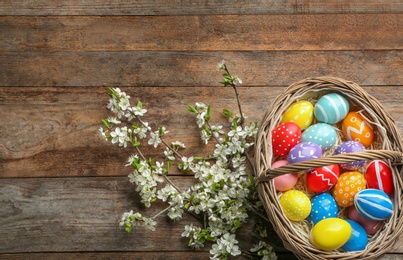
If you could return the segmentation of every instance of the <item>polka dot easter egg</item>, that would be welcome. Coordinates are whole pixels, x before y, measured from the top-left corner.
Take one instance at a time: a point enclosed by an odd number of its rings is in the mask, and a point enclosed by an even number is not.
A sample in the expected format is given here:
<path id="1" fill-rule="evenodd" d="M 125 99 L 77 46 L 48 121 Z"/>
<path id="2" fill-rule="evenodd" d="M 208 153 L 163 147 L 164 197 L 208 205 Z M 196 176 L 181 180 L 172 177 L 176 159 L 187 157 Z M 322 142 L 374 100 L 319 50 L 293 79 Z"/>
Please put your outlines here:
<path id="1" fill-rule="evenodd" d="M 305 130 L 307 128 L 312 124 L 313 118 L 313 104 L 308 101 L 302 100 L 293 103 L 287 108 L 282 117 L 281 123 L 288 122 L 293 122 L 297 124 L 300 128 L 301 130 Z"/>
<path id="2" fill-rule="evenodd" d="M 301 142 L 294 146 L 290 151 L 287 157 L 287 160 L 290 164 L 300 162 L 307 160 L 315 159 L 323 157 L 322 156 L 322 151 L 319 145 L 316 144 L 311 142 Z"/>
<path id="3" fill-rule="evenodd" d="M 367 184 L 368 188 L 373 188 L 378 189 L 383 191 L 389 195 L 392 195 L 394 192 L 394 184 L 392 172 L 390 168 L 386 162 L 379 160 L 373 160 L 368 166 L 366 170 L 365 177 Z"/>
<path id="4" fill-rule="evenodd" d="M 348 207 L 354 205 L 354 197 L 359 191 L 364 190 L 366 186 L 366 182 L 364 176 L 360 172 L 356 171 L 349 171 L 351 172 L 346 172 L 340 175 L 339 179 L 332 191 L 332 194 L 337 204 L 341 207 Z"/>
<path id="5" fill-rule="evenodd" d="M 308 188 L 312 191 L 316 193 L 319 193 L 327 191 L 331 189 L 337 182 L 339 178 L 340 172 L 340 168 L 338 164 L 334 164 L 332 165 L 316 168 L 306 173 L 306 181 Z"/>
<path id="6" fill-rule="evenodd" d="M 309 222 L 310 222 L 311 226 L 313 226 L 319 222 L 321 220 L 326 218 L 337 217 L 338 215 L 338 208 L 336 203 L 333 197 L 328 193 L 322 193 L 312 198 L 311 203 L 311 212 L 308 218 Z"/>
<path id="7" fill-rule="evenodd" d="M 353 141 L 348 141 L 341 143 L 336 149 L 334 153 L 335 154 L 340 154 L 357 152 L 364 151 L 365 147 L 361 144 L 359 142 Z M 348 170 L 356 170 L 363 166 L 364 165 L 366 161 L 364 160 L 360 160 L 353 162 L 340 164 L 341 168 Z"/>
<path id="8" fill-rule="evenodd" d="M 306 219 L 309 215 L 311 211 L 311 203 L 309 197 L 304 193 L 300 191 L 296 190 L 289 190 L 282 194 L 279 200 L 282 209 L 284 213 L 287 218 L 293 221 L 300 221 Z"/>
<path id="9" fill-rule="evenodd" d="M 356 141 L 367 147 L 371 145 L 373 141 L 374 137 L 374 133 L 372 125 L 365 120 L 359 113 L 355 112 L 350 112 L 345 118 L 342 123 L 342 130 L 344 134 L 349 140 Z"/>
<path id="10" fill-rule="evenodd" d="M 314 115 L 318 121 L 330 124 L 334 124 L 339 122 L 345 118 L 350 108 L 349 103 L 346 98 L 339 94 L 335 93 L 331 93 L 323 96 L 316 102 L 314 109 Z"/>
<path id="11" fill-rule="evenodd" d="M 301 136 L 301 130 L 299 126 L 295 123 L 291 122 L 287 122 L 282 124 L 281 124 L 272 130 L 272 149 L 274 154 L 278 156 L 283 156 L 287 155 L 293 146 L 300 142 Z"/>
<path id="12" fill-rule="evenodd" d="M 328 124 L 324 123 L 319 123 L 312 125 L 303 132 L 301 138 L 301 142 L 312 142 L 318 144 L 322 149 L 322 151 L 326 151 L 333 147 L 335 144 L 337 140 L 337 135 L 336 131 L 334 127 Z"/>

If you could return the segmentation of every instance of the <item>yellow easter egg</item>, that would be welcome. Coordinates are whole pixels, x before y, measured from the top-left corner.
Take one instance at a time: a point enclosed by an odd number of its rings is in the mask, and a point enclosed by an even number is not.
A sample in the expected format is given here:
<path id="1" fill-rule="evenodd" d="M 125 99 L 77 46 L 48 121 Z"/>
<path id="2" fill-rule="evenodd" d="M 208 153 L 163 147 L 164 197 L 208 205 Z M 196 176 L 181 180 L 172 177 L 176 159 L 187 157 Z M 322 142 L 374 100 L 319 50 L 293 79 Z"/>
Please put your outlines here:
<path id="1" fill-rule="evenodd" d="M 328 251 L 334 250 L 339 248 L 343 246 L 349 239 L 352 233 L 352 229 L 350 224 L 346 220 L 338 218 L 327 218 L 320 221 L 311 229 L 310 238 L 312 243 L 316 248 Z"/>
<path id="2" fill-rule="evenodd" d="M 287 218 L 293 221 L 299 221 L 303 220 L 308 217 L 311 211 L 311 203 L 309 197 L 304 193 L 300 191 L 296 190 L 289 190 L 282 194 L 279 200 L 284 213 Z"/>
<path id="3" fill-rule="evenodd" d="M 289 122 L 293 122 L 297 124 L 300 128 L 301 130 L 305 130 L 307 128 L 312 124 L 313 118 L 314 109 L 313 105 L 309 101 L 301 100 L 293 103 L 289 106 L 283 114 L 281 123 Z"/>

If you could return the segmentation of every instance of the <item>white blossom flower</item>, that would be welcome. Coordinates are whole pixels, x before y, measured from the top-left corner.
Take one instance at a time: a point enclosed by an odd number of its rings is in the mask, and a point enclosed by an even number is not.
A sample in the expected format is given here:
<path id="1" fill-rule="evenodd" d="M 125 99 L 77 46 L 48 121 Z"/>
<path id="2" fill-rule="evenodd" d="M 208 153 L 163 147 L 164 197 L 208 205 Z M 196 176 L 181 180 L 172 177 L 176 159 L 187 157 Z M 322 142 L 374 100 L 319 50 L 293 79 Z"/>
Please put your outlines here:
<path id="1" fill-rule="evenodd" d="M 151 218 L 149 218 L 143 217 L 144 224 L 143 225 L 148 229 L 152 231 L 155 231 L 155 227 L 157 223 L 156 221 L 155 221 Z"/>
<path id="2" fill-rule="evenodd" d="M 130 224 L 128 223 L 131 222 L 131 218 L 133 217 L 133 210 L 129 211 L 131 212 L 124 212 L 121 217 L 120 226 L 122 226 L 126 224 Z"/>
<path id="3" fill-rule="evenodd" d="M 146 136 L 147 131 L 151 130 L 150 129 L 147 122 L 145 122 L 143 127 L 143 125 L 142 125 L 138 127 L 136 127 L 133 131 L 137 136 L 140 139 L 146 138 L 147 134 Z"/>
<path id="4" fill-rule="evenodd" d="M 205 123 L 205 118 L 206 112 L 203 112 L 199 114 L 198 113 L 196 117 L 197 121 L 196 122 L 199 128 L 203 127 L 203 126 Z"/>
<path id="5" fill-rule="evenodd" d="M 130 156 L 127 160 L 127 164 L 124 166 L 128 166 L 132 165 L 135 160 L 139 158 L 138 155 L 134 155 L 134 154 Z"/>
<path id="6" fill-rule="evenodd" d="M 128 135 L 128 130 L 126 126 L 121 128 L 117 127 L 116 127 L 114 131 L 111 132 L 112 142 L 113 144 L 118 142 L 119 146 L 127 147 L 127 142 L 131 140 L 130 139 Z"/>
<path id="7" fill-rule="evenodd" d="M 212 133 L 215 138 L 219 138 L 220 133 L 221 134 L 222 134 L 226 133 L 222 130 L 223 128 L 223 126 L 221 125 L 216 126 L 212 125 L 211 128 Z"/>
<path id="8" fill-rule="evenodd" d="M 182 149 L 186 148 L 185 144 L 183 144 L 183 143 L 179 141 L 174 141 L 176 142 L 172 142 L 171 145 L 173 149 L 177 149 L 181 148 Z"/>
<path id="9" fill-rule="evenodd" d="M 117 124 L 121 124 L 121 121 L 119 120 L 115 117 L 108 117 L 107 121 L 110 123 Z"/>
<path id="10" fill-rule="evenodd" d="M 241 154 L 236 154 L 232 159 L 232 166 L 235 168 L 237 168 L 241 166 L 245 160 L 247 158 L 244 156 L 239 155 Z"/>
<path id="11" fill-rule="evenodd" d="M 163 169 L 164 164 L 162 161 L 161 163 L 157 161 L 155 167 L 156 165 L 154 172 L 156 174 L 161 174 L 159 175 L 163 174 L 164 167 Z"/>
<path id="12" fill-rule="evenodd" d="M 156 132 L 151 132 L 150 135 L 150 139 L 148 140 L 148 144 L 154 146 L 154 148 L 157 148 L 158 146 L 162 141 L 159 135 L 158 131 L 154 131 Z"/>
<path id="13" fill-rule="evenodd" d="M 217 65 L 217 69 L 219 70 L 223 70 L 224 69 L 225 61 L 226 60 L 221 60 Z"/>
<path id="14" fill-rule="evenodd" d="M 233 78 L 233 82 L 235 85 L 242 84 L 242 81 L 239 77 L 235 76 Z"/>
<path id="15" fill-rule="evenodd" d="M 172 161 L 176 159 L 175 158 L 173 151 L 167 147 L 166 146 L 166 150 L 165 148 L 164 154 L 167 159 Z"/>
<path id="16" fill-rule="evenodd" d="M 102 127 L 100 127 L 98 131 L 100 136 L 103 137 L 101 138 L 105 140 L 108 141 L 108 139 L 106 135 L 106 133 Z"/>
<path id="17" fill-rule="evenodd" d="M 202 141 L 206 144 L 208 144 L 209 139 L 210 141 L 211 135 L 204 129 L 202 129 L 200 133 L 201 133 L 201 137 Z"/>

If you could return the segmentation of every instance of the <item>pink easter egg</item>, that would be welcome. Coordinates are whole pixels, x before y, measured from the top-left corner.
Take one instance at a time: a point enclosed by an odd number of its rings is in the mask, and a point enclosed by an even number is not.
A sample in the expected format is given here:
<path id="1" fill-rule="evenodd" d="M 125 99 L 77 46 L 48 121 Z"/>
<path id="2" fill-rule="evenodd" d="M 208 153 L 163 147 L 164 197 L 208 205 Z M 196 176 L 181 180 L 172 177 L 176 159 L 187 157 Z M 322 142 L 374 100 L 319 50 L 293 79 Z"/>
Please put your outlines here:
<path id="1" fill-rule="evenodd" d="M 377 221 L 368 219 L 361 215 L 354 206 L 352 206 L 348 208 L 348 218 L 355 221 L 361 225 L 365 230 L 368 235 L 375 235 L 382 227 L 384 223 L 384 221 Z"/>
<path id="2" fill-rule="evenodd" d="M 298 180 L 298 173 L 287 173 L 289 174 L 284 174 L 280 176 L 273 178 L 274 184 L 275 187 L 277 191 L 286 191 L 292 189 L 296 184 Z M 289 163 L 285 160 L 279 160 L 272 164 L 272 169 L 279 167 L 287 165 Z"/>

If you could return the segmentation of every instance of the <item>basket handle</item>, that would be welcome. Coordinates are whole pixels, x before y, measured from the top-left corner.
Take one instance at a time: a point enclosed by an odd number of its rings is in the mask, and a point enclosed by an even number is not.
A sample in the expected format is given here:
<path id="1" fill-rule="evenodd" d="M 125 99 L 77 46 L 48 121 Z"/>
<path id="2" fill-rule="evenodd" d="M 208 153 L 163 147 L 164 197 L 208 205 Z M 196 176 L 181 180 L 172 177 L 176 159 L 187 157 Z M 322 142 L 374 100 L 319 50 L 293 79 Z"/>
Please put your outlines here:
<path id="1" fill-rule="evenodd" d="M 265 176 L 261 176 L 257 178 L 257 183 L 262 182 L 269 181 L 275 177 L 285 174 L 294 172 L 298 172 L 329 165 L 347 163 L 362 160 L 386 159 L 390 159 L 394 164 L 402 164 L 403 160 L 403 153 L 399 151 L 383 150 L 366 150 L 358 152 L 339 154 L 321 158 L 309 160 L 287 165 L 272 169 L 267 170 Z"/>

